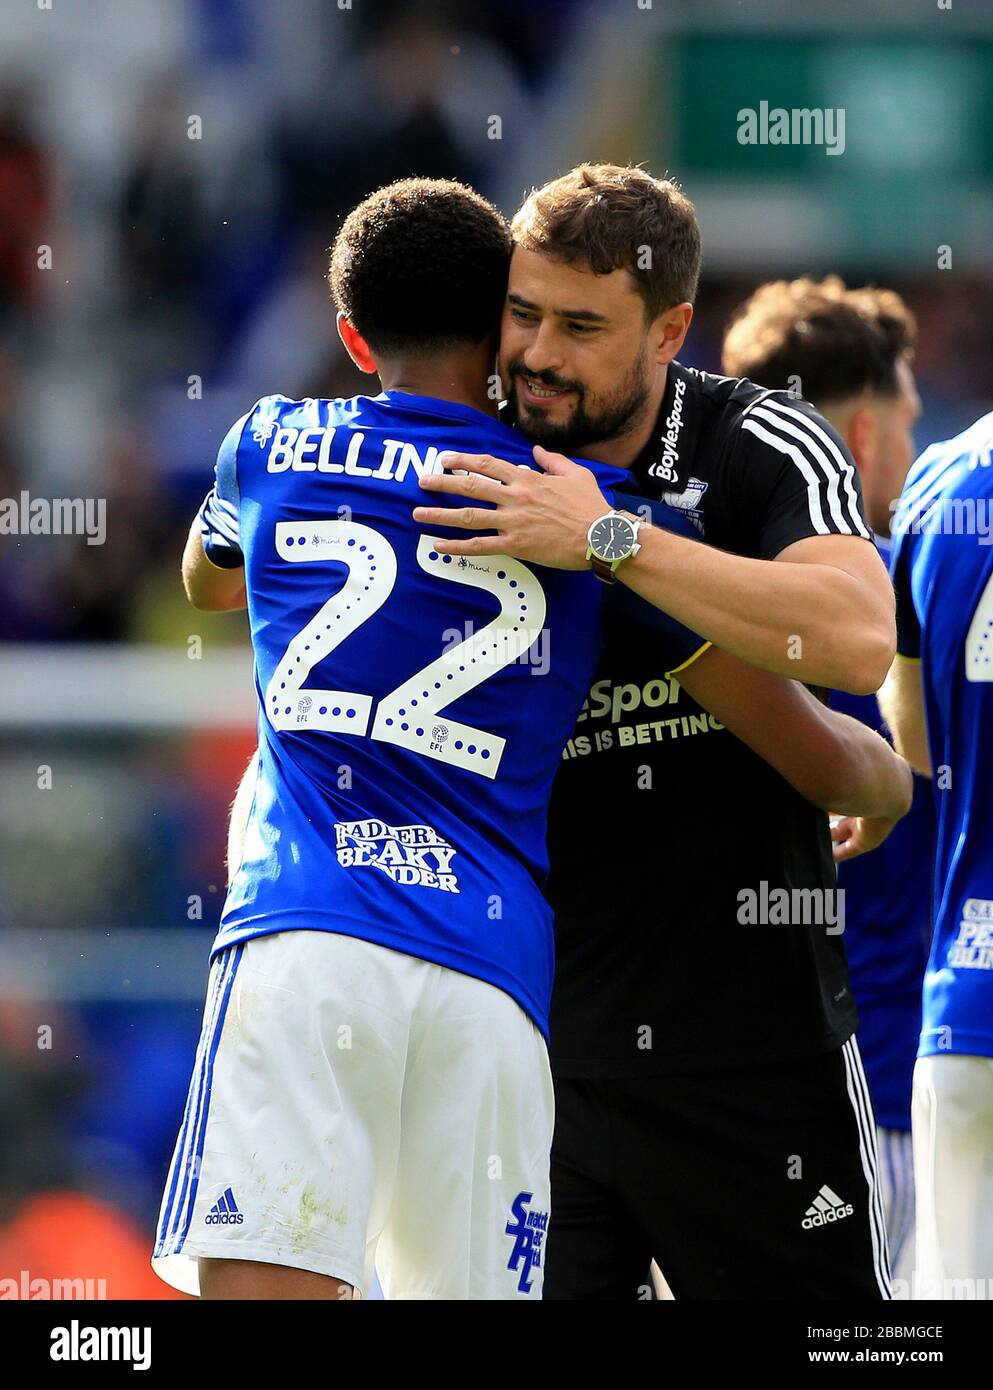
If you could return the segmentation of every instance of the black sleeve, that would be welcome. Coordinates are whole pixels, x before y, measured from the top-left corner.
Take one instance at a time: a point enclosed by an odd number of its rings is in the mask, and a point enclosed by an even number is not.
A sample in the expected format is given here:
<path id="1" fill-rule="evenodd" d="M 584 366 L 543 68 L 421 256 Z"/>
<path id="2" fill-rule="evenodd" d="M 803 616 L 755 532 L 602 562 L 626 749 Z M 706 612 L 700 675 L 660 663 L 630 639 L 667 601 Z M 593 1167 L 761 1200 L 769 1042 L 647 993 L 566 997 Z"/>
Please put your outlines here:
<path id="1" fill-rule="evenodd" d="M 728 476 L 731 513 L 757 542 L 757 555 L 770 560 L 792 543 L 816 535 L 843 534 L 872 539 L 864 514 L 860 484 L 852 455 L 833 427 L 807 403 L 782 393 L 771 393 L 755 401 L 742 413 L 732 442 Z"/>
<path id="2" fill-rule="evenodd" d="M 891 541 L 890 560 L 890 573 L 896 596 L 897 653 L 906 659 L 919 660 L 921 653 L 921 625 L 914 603 L 911 581 L 911 567 L 913 543 L 916 537 L 907 526 L 900 529 L 894 528 Z"/>

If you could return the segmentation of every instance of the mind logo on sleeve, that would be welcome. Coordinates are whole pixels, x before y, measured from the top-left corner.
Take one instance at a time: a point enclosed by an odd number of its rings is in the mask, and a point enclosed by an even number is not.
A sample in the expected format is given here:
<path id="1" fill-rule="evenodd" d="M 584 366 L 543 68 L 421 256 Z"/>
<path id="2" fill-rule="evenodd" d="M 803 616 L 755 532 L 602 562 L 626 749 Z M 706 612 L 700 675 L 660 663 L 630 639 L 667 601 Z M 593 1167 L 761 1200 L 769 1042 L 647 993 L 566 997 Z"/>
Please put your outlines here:
<path id="1" fill-rule="evenodd" d="M 376 867 L 398 884 L 428 887 L 455 893 L 459 892 L 457 876 L 451 870 L 451 862 L 457 850 L 431 827 L 424 825 L 410 825 L 395 827 L 376 819 L 335 823 L 336 851 L 339 864 L 347 868 Z"/>

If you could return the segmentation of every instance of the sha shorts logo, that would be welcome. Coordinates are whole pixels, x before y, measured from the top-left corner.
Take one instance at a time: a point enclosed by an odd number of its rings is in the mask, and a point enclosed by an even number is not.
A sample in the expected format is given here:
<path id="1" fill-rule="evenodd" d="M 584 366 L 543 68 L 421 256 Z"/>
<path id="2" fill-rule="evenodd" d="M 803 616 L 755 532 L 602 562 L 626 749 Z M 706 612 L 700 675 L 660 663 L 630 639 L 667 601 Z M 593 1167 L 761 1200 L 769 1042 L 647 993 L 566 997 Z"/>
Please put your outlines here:
<path id="1" fill-rule="evenodd" d="M 512 1218 L 505 1227 L 505 1233 L 513 1238 L 514 1243 L 507 1266 L 510 1271 L 518 1274 L 518 1290 L 526 1295 L 533 1288 L 532 1271 L 541 1267 L 542 1248 L 548 1222 L 548 1211 L 527 1210 L 533 1196 L 531 1192 L 520 1192 L 514 1200 L 511 1207 Z"/>
<path id="2" fill-rule="evenodd" d="M 339 864 L 347 868 L 370 867 L 380 870 L 398 884 L 427 887 L 455 893 L 459 892 L 457 876 L 450 869 L 456 850 L 431 827 L 424 825 L 411 825 L 394 827 L 375 818 L 356 822 L 335 823 L 336 851 Z"/>

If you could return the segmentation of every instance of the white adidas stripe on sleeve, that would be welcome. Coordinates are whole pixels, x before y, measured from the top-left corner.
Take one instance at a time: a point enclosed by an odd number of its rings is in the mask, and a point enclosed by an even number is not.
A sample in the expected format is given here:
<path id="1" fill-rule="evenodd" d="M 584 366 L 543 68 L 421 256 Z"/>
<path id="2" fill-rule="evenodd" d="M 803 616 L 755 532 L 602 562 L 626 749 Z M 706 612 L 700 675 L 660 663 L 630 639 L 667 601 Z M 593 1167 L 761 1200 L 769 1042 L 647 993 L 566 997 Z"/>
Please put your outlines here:
<path id="1" fill-rule="evenodd" d="M 811 435 L 822 445 L 829 458 L 833 460 L 839 470 L 846 494 L 848 515 L 856 531 L 867 539 L 871 539 L 871 535 L 860 515 L 855 484 L 855 470 L 852 462 L 839 447 L 837 443 L 816 419 L 782 402 L 767 399 L 761 403 L 764 409 L 769 409 Z"/>
<path id="2" fill-rule="evenodd" d="M 773 434 L 747 415 L 742 422 L 741 428 L 748 431 L 791 458 L 804 477 L 807 483 L 808 506 L 811 522 L 816 532 L 823 535 L 832 534 L 830 527 L 825 523 L 821 506 L 821 494 L 819 481 L 813 467 L 798 445 L 791 444 L 780 435 Z"/>
<path id="3" fill-rule="evenodd" d="M 748 408 L 741 425 L 791 458 L 801 470 L 808 484 L 808 499 L 811 495 L 810 474 L 801 464 L 799 454 L 817 465 L 827 484 L 827 505 L 832 527 L 817 525 L 824 520 L 819 497 L 817 509 L 810 507 L 811 520 L 819 534 L 829 534 L 833 529 L 842 534 L 858 534 L 867 540 L 872 537 L 859 512 L 853 466 L 828 432 L 816 421 L 795 408 L 765 397 Z M 765 428 L 761 432 L 755 418 L 762 421 Z M 821 485 L 815 480 L 815 485 L 820 495 Z"/>

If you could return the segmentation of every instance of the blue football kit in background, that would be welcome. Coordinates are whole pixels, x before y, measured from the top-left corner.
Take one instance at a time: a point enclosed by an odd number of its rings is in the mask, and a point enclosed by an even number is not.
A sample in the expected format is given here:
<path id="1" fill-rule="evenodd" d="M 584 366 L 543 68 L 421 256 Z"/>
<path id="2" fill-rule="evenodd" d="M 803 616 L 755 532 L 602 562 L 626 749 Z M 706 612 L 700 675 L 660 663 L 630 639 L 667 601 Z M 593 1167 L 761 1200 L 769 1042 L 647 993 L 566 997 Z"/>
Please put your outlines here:
<path id="1" fill-rule="evenodd" d="M 845 946 L 851 982 L 859 1013 L 858 1045 L 869 1082 L 877 1124 L 888 1129 L 910 1130 L 913 1069 L 921 1026 L 921 990 L 930 945 L 935 819 L 932 791 L 927 779 L 915 775 L 911 809 L 875 851 L 838 865 L 838 886 L 845 894 Z M 830 707 L 857 719 L 883 735 L 887 734 L 876 697 L 831 691 Z M 877 537 L 879 551 L 888 562 L 889 546 Z"/>
<path id="2" fill-rule="evenodd" d="M 993 764 L 993 546 L 989 527 L 993 493 L 993 413 L 957 437 L 927 449 L 910 471 L 894 526 L 891 568 L 897 595 L 898 652 L 901 658 L 920 661 L 937 822 L 933 909 L 934 933 L 924 987 L 920 1057 L 948 1052 L 993 1057 L 993 800 L 989 781 Z"/>

